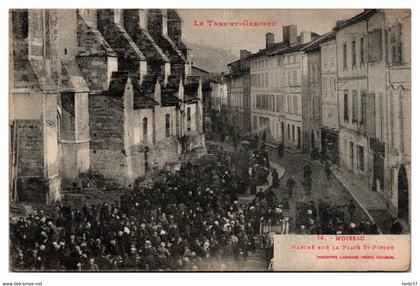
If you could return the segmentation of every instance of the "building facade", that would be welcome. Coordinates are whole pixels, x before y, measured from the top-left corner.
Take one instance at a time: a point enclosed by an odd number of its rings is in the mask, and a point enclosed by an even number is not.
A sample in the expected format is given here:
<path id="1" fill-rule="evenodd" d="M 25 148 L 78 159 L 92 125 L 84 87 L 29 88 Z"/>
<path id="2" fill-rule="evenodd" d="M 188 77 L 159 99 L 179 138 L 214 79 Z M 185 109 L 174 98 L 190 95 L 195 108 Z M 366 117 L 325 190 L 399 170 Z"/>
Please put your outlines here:
<path id="1" fill-rule="evenodd" d="M 339 108 L 337 90 L 337 49 L 335 37 L 335 32 L 331 31 L 322 41 L 320 44 L 321 54 L 321 110 L 322 117 L 321 126 L 321 152 L 322 156 L 330 159 L 333 164 L 339 165 Z"/>
<path id="2" fill-rule="evenodd" d="M 387 208 L 392 214 L 397 215 L 408 222 L 408 201 L 410 185 L 410 118 L 411 91 L 410 82 L 411 73 L 410 28 L 411 13 L 406 10 L 382 10 L 370 9 L 337 25 L 335 29 L 337 33 L 338 81 L 338 88 L 340 107 L 340 160 L 348 170 L 359 175 L 370 190 L 376 192 L 385 200 Z"/>
<path id="3" fill-rule="evenodd" d="M 309 131 L 311 124 L 310 117 L 306 117 L 311 108 L 310 104 L 303 106 L 304 95 L 309 93 L 309 85 L 307 81 L 309 75 L 308 64 L 308 56 L 304 49 L 312 42 L 319 38 L 318 34 L 310 32 L 302 32 L 298 37 L 296 24 L 283 27 L 283 41 L 281 45 L 268 54 L 275 59 L 278 68 L 284 71 L 276 73 L 282 77 L 283 82 L 282 86 L 278 85 L 280 89 L 280 93 L 277 97 L 279 100 L 279 113 L 280 117 L 279 128 L 279 137 L 287 149 L 294 152 L 310 151 L 310 136 L 304 136 L 304 128 L 305 123 Z M 309 110 L 304 110 L 304 108 L 309 108 Z"/>
<path id="4" fill-rule="evenodd" d="M 249 61 L 245 58 L 251 53 L 246 50 L 240 50 L 240 59 L 232 63 L 228 64 L 229 72 L 228 91 L 227 89 L 228 101 L 228 124 L 241 134 L 247 134 L 251 131 L 250 100 L 250 70 Z"/>
<path id="5" fill-rule="evenodd" d="M 390 211 L 400 218 L 408 222 L 409 206 L 410 170 L 411 138 L 410 133 L 411 127 L 410 123 L 411 90 L 410 79 L 411 75 L 410 26 L 411 14 L 406 10 L 376 10 L 368 19 L 368 79 L 369 93 L 372 97 L 375 113 L 370 140 L 369 160 L 372 165 L 372 172 L 370 176 L 372 190 L 381 193 L 389 203 Z"/>
<path id="6" fill-rule="evenodd" d="M 182 40 L 182 22 L 175 10 L 162 10 L 81 9 L 77 10 L 14 10 L 10 11 L 11 31 L 11 77 L 10 104 L 12 196 L 17 200 L 30 200 L 51 201 L 60 200 L 60 191 L 64 188 L 82 187 L 84 177 L 96 178 L 110 186 L 129 188 L 133 186 L 135 180 L 150 170 L 161 167 L 168 162 L 179 158 L 183 151 L 204 148 L 202 101 L 202 86 L 200 77 L 191 75 L 191 65 L 186 47 Z"/>
<path id="7" fill-rule="evenodd" d="M 304 152 L 309 152 L 312 150 L 321 150 L 321 115 L 322 117 L 321 105 L 321 53 L 318 39 L 304 49 L 307 59 L 303 62 L 307 62 L 307 77 L 304 81 L 304 85 L 302 102 L 303 108 L 302 121 L 303 119 L 303 134 L 304 142 L 309 142 L 309 144 L 304 144 Z"/>
<path id="8" fill-rule="evenodd" d="M 260 135 L 265 134 L 267 142 L 283 141 L 279 131 L 279 127 L 281 115 L 279 107 L 280 97 L 283 93 L 283 64 L 281 56 L 270 56 L 268 53 L 284 45 L 281 43 L 275 43 L 274 33 L 266 33 L 266 44 L 265 48 L 248 57 L 250 64 L 250 73 L 251 83 L 250 87 L 251 101 L 250 105 L 251 111 L 251 121 L 252 133 Z"/>

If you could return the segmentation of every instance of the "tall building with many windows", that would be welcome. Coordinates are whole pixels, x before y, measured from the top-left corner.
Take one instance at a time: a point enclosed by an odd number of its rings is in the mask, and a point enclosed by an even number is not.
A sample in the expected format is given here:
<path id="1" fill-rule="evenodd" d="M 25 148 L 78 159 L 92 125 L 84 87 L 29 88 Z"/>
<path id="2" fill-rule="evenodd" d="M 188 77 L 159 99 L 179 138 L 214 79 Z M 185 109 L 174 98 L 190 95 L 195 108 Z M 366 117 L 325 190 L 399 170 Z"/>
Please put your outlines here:
<path id="1" fill-rule="evenodd" d="M 246 50 L 240 50 L 240 59 L 227 65 L 229 69 L 228 94 L 228 114 L 229 112 L 228 121 L 229 125 L 241 134 L 248 134 L 251 130 L 250 100 L 250 67 L 247 58 L 250 52 Z"/>
<path id="2" fill-rule="evenodd" d="M 335 35 L 335 31 L 332 31 L 325 35 L 320 44 L 321 54 L 321 110 L 322 115 L 321 126 L 321 154 L 325 157 L 330 159 L 333 164 L 338 165 L 340 161 L 339 156 L 339 109 L 337 89 L 337 49 Z"/>
<path id="3" fill-rule="evenodd" d="M 340 131 L 340 160 L 343 168 L 356 175 L 361 184 L 368 186 L 368 191 L 373 192 L 379 200 L 383 200 L 384 208 L 408 222 L 408 200 L 410 185 L 410 117 L 411 78 L 410 24 L 411 16 L 409 10 L 392 10 L 368 9 L 348 20 L 340 22 L 334 29 L 336 33 L 337 54 L 338 62 L 337 71 L 338 77 L 337 86 L 339 97 Z"/>

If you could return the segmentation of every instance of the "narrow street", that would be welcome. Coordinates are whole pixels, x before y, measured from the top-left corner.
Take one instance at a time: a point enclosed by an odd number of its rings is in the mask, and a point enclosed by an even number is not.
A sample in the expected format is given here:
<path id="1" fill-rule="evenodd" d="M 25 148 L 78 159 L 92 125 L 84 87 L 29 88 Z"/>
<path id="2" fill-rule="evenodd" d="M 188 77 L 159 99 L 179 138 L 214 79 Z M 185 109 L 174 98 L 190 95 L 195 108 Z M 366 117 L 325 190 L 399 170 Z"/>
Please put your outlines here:
<path id="1" fill-rule="evenodd" d="M 281 200 L 287 196 L 286 189 L 286 183 L 289 178 L 293 178 L 297 183 L 295 189 L 294 196 L 290 203 L 292 204 L 293 209 L 297 201 L 308 201 L 313 200 L 317 205 L 320 200 L 324 200 L 328 197 L 331 202 L 336 205 L 349 203 L 352 197 L 339 181 L 332 175 L 330 179 L 328 180 L 324 171 L 324 168 L 319 161 L 311 162 L 309 155 L 301 154 L 294 154 L 285 152 L 283 157 L 279 158 L 275 149 L 270 146 L 268 149 L 270 160 L 284 167 L 286 171 L 284 176 L 280 179 L 280 186 L 276 190 L 276 194 L 279 200 Z M 301 184 L 303 180 L 303 167 L 306 161 L 310 162 L 312 169 L 312 191 L 311 195 L 306 195 Z M 361 221 L 367 221 L 368 218 L 360 207 L 357 206 L 354 217 L 355 223 Z"/>
<path id="2" fill-rule="evenodd" d="M 295 189 L 294 197 L 291 201 L 292 206 L 295 207 L 297 201 L 308 201 L 313 200 L 317 205 L 320 199 L 321 201 L 329 197 L 330 202 L 336 205 L 345 204 L 349 203 L 352 197 L 334 175 L 331 175 L 330 179 L 328 180 L 325 174 L 324 167 L 319 161 L 312 162 L 307 154 L 296 153 L 296 154 L 285 152 L 283 157 L 279 158 L 275 149 L 269 146 L 267 149 L 269 153 L 270 160 L 284 167 L 286 171 L 284 175 L 281 179 L 279 188 L 276 189 L 276 194 L 278 199 L 281 200 L 287 196 L 286 191 L 286 183 L 289 178 L 293 178 L 297 183 Z M 305 162 L 309 162 L 312 168 L 312 191 L 311 195 L 306 195 L 301 183 L 303 179 L 303 167 Z M 363 210 L 356 204 L 357 206 L 354 216 L 354 222 L 367 221 L 369 220 Z"/>

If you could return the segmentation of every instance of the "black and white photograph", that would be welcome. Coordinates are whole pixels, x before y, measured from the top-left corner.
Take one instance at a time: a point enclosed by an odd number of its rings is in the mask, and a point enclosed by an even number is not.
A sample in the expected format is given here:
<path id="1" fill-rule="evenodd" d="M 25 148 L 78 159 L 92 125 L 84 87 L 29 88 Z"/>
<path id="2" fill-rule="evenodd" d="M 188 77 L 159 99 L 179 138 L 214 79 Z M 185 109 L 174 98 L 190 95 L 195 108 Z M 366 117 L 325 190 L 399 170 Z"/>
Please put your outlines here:
<path id="1" fill-rule="evenodd" d="M 8 9 L 9 26 L 8 167 L 9 196 L 8 238 L 9 272 L 243 272 L 302 271 L 409 271 L 411 255 L 411 9 L 90 9 Z M 339 242 L 341 253 L 333 252 Z"/>

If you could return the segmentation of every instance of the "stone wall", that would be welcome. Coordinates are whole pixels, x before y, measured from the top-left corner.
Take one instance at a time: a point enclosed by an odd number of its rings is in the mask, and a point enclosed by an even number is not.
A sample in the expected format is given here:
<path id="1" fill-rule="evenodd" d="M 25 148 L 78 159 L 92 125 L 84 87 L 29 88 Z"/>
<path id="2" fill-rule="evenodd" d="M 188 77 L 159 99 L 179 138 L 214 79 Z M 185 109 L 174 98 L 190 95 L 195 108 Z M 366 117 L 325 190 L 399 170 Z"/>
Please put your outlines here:
<path id="1" fill-rule="evenodd" d="M 18 201 L 44 201 L 46 192 L 45 190 L 44 173 L 43 142 L 42 122 L 39 120 L 15 120 L 13 124 L 16 131 L 17 146 L 11 147 L 17 149 L 17 181 Z"/>
<path id="2" fill-rule="evenodd" d="M 130 141 L 127 126 L 129 122 L 128 116 L 126 112 L 128 108 L 124 108 L 124 100 L 120 97 L 114 97 L 103 95 L 94 95 L 89 98 L 90 126 L 90 135 L 91 139 L 90 146 L 90 168 L 92 174 L 100 174 L 105 178 L 119 186 L 128 186 L 132 182 L 130 155 Z"/>
<path id="3" fill-rule="evenodd" d="M 78 56 L 76 59 L 81 72 L 83 75 L 91 91 L 102 91 L 108 89 L 110 79 L 112 72 L 118 70 L 117 65 L 117 57 L 97 56 Z"/>

